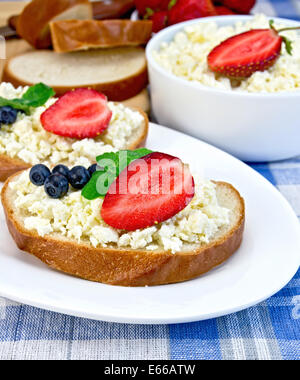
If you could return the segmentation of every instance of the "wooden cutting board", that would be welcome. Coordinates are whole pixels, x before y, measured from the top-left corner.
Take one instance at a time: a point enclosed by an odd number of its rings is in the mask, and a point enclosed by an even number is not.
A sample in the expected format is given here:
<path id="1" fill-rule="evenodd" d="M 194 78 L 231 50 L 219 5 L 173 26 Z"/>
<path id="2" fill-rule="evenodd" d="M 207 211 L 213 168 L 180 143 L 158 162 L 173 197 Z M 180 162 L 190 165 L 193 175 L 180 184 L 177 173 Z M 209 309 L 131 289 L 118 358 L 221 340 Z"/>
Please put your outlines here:
<path id="1" fill-rule="evenodd" d="M 11 2 L 0 1 L 0 26 L 7 26 L 7 21 L 10 16 L 20 14 L 27 2 L 23 1 Z M 20 54 L 26 51 L 31 50 L 31 48 L 29 44 L 23 40 L 17 39 L 6 41 L 6 58 L 8 59 L 13 56 Z M 2 77 L 2 73 L 6 60 L 0 59 L 0 80 Z"/>
<path id="2" fill-rule="evenodd" d="M 0 25 L 3 26 L 7 24 L 7 21 L 10 16 L 20 14 L 27 2 L 25 1 L 11 1 L 13 2 L 0 1 Z"/>

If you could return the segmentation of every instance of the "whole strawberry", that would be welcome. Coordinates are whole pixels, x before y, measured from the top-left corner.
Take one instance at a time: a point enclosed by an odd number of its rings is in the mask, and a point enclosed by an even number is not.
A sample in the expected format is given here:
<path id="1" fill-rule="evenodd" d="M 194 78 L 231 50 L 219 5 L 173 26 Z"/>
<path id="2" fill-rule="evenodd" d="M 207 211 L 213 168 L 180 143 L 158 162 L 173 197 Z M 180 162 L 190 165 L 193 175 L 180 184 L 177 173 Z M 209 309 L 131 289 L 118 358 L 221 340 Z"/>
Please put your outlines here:
<path id="1" fill-rule="evenodd" d="M 216 11 L 218 15 L 236 15 L 237 13 L 228 8 L 224 6 L 215 6 Z"/>
<path id="2" fill-rule="evenodd" d="M 152 14 L 154 15 L 150 16 L 150 21 L 151 19 L 153 23 L 152 30 L 155 34 L 156 33 L 163 29 L 167 26 L 168 20 L 168 12 L 166 11 L 161 11 L 157 12 Z"/>
<path id="3" fill-rule="evenodd" d="M 285 37 L 278 34 L 287 30 L 300 29 L 300 27 L 292 28 L 285 28 L 280 30 L 276 30 L 273 25 L 274 21 L 270 20 L 270 29 L 257 29 L 242 33 L 232 37 L 224 41 L 219 45 L 214 48 L 208 56 L 208 65 L 211 70 L 217 73 L 233 78 L 246 78 L 251 76 L 254 72 L 261 71 L 265 71 L 275 64 L 281 53 L 282 43 L 284 43 L 287 51 L 291 56 L 292 52 L 292 43 Z"/>
<path id="4" fill-rule="evenodd" d="M 140 15 L 143 16 L 147 15 L 149 10 L 153 12 L 159 11 L 168 10 L 169 4 L 171 0 L 134 0 L 136 7 L 139 12 Z"/>
<path id="5" fill-rule="evenodd" d="M 202 17 L 214 16 L 217 15 L 215 8 L 211 0 L 177 0 L 174 6 L 172 6 L 169 12 L 169 26 L 177 23 Z M 174 3 L 174 1 L 170 4 Z"/>
<path id="6" fill-rule="evenodd" d="M 248 14 L 254 6 L 256 2 L 256 0 L 219 0 L 219 2 L 228 8 L 232 9 L 233 10 L 238 13 L 243 14 Z"/>

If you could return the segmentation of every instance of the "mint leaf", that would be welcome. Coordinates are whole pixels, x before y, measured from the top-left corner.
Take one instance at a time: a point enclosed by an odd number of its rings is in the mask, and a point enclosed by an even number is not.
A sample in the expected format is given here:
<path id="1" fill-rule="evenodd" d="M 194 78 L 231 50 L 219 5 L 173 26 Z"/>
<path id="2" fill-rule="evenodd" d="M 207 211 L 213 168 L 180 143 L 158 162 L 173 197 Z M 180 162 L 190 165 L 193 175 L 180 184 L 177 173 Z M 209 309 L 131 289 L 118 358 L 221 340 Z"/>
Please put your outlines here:
<path id="1" fill-rule="evenodd" d="M 140 158 L 152 153 L 152 151 L 148 149 L 144 148 L 141 148 L 133 151 L 127 150 L 122 150 L 116 153 L 110 152 L 112 153 L 105 153 L 102 155 L 97 157 L 96 160 L 100 167 L 102 166 L 101 163 L 102 160 L 106 160 L 108 159 L 114 162 L 114 163 L 117 168 L 117 176 L 119 175 L 122 170 L 123 170 L 133 161 Z M 112 170 L 115 171 L 115 169 Z"/>
<path id="2" fill-rule="evenodd" d="M 21 98 L 11 99 L 7 99 L 0 96 L 0 107 L 5 106 L 10 106 L 15 109 L 21 110 L 28 114 L 30 113 L 30 108 L 33 107 L 35 108 L 44 105 L 50 97 L 54 96 L 55 94 L 54 90 L 50 87 L 42 83 L 40 83 L 31 87 L 25 92 Z"/>
<path id="3" fill-rule="evenodd" d="M 29 113 L 29 108 L 28 106 L 24 104 L 20 101 L 22 99 L 7 99 L 0 97 L 0 107 L 7 106 L 9 106 L 15 109 L 21 110 L 27 113 Z"/>
<path id="4" fill-rule="evenodd" d="M 97 188 L 97 183 L 99 178 L 102 174 L 102 172 L 101 171 L 97 171 L 95 172 L 94 172 L 90 180 L 86 186 L 82 189 L 82 193 L 81 193 L 83 197 L 89 200 L 93 200 L 98 198 L 102 195 L 98 193 Z"/>
<path id="5" fill-rule="evenodd" d="M 54 90 L 50 87 L 42 83 L 40 83 L 36 85 L 31 87 L 24 93 L 22 98 L 26 103 L 28 105 L 32 107 L 39 107 L 45 104 L 49 98 L 50 98 L 55 95 L 55 94 Z"/>
<path id="6" fill-rule="evenodd" d="M 143 157 L 153 152 L 145 148 L 141 148 L 134 151 L 125 150 L 114 153 L 106 153 L 96 158 L 98 165 L 99 169 L 94 173 L 90 180 L 87 184 L 82 190 L 82 196 L 88 200 L 92 200 L 96 199 L 100 197 L 104 198 L 108 190 L 111 185 L 124 169 L 133 161 Z"/>

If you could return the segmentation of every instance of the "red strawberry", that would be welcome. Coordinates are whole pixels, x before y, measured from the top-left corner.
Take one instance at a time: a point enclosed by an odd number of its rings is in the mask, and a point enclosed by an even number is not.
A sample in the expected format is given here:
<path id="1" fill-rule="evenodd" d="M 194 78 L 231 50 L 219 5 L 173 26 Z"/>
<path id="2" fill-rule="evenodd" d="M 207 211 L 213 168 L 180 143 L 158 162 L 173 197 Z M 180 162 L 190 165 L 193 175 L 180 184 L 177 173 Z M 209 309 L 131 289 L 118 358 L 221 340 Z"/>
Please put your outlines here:
<path id="1" fill-rule="evenodd" d="M 105 95 L 91 89 L 81 88 L 66 93 L 61 97 L 41 115 L 41 122 L 45 130 L 61 136 L 80 139 L 89 138 L 93 138 L 99 135 L 108 127 L 112 114 L 107 105 L 107 99 Z"/>
<path id="2" fill-rule="evenodd" d="M 280 36 L 279 33 L 287 29 L 282 29 L 278 31 L 273 27 L 273 21 L 270 22 L 271 29 L 261 29 L 253 30 L 237 35 L 226 40 L 212 50 L 208 57 L 208 64 L 211 70 L 218 73 L 231 77 L 246 78 L 250 76 L 257 71 L 264 71 L 271 67 L 277 60 L 281 52 L 282 42 L 284 42 L 288 53 L 291 54 L 292 50 L 291 42 L 285 37 Z M 289 29 L 298 29 L 296 28 L 286 28 Z"/>
<path id="3" fill-rule="evenodd" d="M 217 15 L 215 8 L 211 0 L 177 0 L 176 4 L 170 9 L 169 14 L 169 25 L 172 25 L 181 22 L 197 18 Z"/>
<path id="4" fill-rule="evenodd" d="M 160 11 L 155 13 L 150 17 L 150 21 L 151 19 L 153 23 L 152 29 L 154 33 L 158 32 L 163 29 L 167 26 L 168 16 L 168 12 L 166 11 Z"/>
<path id="5" fill-rule="evenodd" d="M 145 16 L 143 15 L 147 14 L 147 9 L 149 9 L 153 11 L 153 12 L 158 11 L 164 10 L 168 10 L 168 7 L 171 0 L 134 0 L 136 7 L 138 10 L 140 15 Z"/>
<path id="6" fill-rule="evenodd" d="M 114 228 L 131 231 L 149 227 L 173 217 L 187 206 L 194 196 L 194 181 L 188 167 L 181 162 L 178 158 L 162 153 L 154 152 L 138 160 L 133 161 L 119 176 L 110 187 L 102 205 L 101 216 L 106 223 Z"/>
<path id="7" fill-rule="evenodd" d="M 162 10 L 168 11 L 167 10 L 174 5 L 172 4 L 177 0 L 161 0 L 160 3 L 159 8 L 157 9 Z"/>
<path id="8" fill-rule="evenodd" d="M 254 6 L 256 2 L 256 0 L 220 0 L 220 4 L 221 3 L 228 8 L 229 8 L 233 10 L 238 13 L 247 14 L 249 13 Z"/>
<path id="9" fill-rule="evenodd" d="M 218 15 L 236 15 L 237 13 L 228 8 L 224 6 L 215 6 L 216 11 Z"/>
<path id="10" fill-rule="evenodd" d="M 135 5 L 140 15 L 143 16 L 146 14 L 146 10 L 147 8 L 154 9 L 158 6 L 160 1 L 158 0 L 134 0 Z"/>

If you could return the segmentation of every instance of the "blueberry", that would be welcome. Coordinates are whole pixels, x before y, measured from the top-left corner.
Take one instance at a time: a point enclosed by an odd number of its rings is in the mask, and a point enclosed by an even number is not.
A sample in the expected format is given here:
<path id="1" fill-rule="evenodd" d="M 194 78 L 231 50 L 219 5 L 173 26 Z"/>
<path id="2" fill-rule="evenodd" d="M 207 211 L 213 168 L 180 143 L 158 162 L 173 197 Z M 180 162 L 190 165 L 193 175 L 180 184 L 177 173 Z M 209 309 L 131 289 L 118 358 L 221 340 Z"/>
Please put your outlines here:
<path id="1" fill-rule="evenodd" d="M 88 170 L 91 177 L 93 174 L 97 169 L 97 164 L 94 164 L 92 165 L 88 168 Z"/>
<path id="2" fill-rule="evenodd" d="M 19 111 L 9 106 L 2 106 L 4 107 L 0 107 L 0 124 L 11 124 L 15 122 L 17 117 L 17 112 Z"/>
<path id="3" fill-rule="evenodd" d="M 67 179 L 69 175 L 69 170 L 67 166 L 61 164 L 56 166 L 55 166 L 52 171 L 52 174 L 56 174 L 57 173 L 62 175 L 66 177 Z"/>
<path id="4" fill-rule="evenodd" d="M 46 166 L 42 164 L 37 164 L 39 165 L 36 165 L 31 168 L 29 176 L 32 183 L 37 186 L 43 186 L 47 178 L 49 177 L 51 173 L 47 166 Z"/>
<path id="5" fill-rule="evenodd" d="M 48 196 L 55 199 L 61 198 L 68 193 L 69 185 L 67 178 L 64 176 L 60 174 L 51 174 L 46 180 L 44 186 L 45 191 Z"/>
<path id="6" fill-rule="evenodd" d="M 81 166 L 76 166 L 70 170 L 69 175 L 69 181 L 72 187 L 76 189 L 81 189 L 87 184 L 90 179 L 90 174 L 88 170 Z"/>

